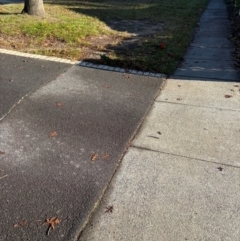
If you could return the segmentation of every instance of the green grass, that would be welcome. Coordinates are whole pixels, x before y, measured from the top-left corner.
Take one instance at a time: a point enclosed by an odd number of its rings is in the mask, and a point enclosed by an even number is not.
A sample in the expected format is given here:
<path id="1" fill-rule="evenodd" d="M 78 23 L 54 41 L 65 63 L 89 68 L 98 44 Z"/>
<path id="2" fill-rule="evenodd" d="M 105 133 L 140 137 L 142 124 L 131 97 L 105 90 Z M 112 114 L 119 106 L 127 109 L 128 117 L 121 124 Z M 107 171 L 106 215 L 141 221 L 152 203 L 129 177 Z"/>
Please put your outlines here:
<path id="1" fill-rule="evenodd" d="M 103 0 L 95 1 L 91 0 L 87 1 L 52 1 L 44 4 L 46 13 L 46 17 L 44 18 L 29 16 L 25 14 L 19 14 L 23 8 L 23 4 L 0 5 L 0 44 L 1 48 L 12 49 L 31 53 L 35 53 L 61 57 L 77 60 L 81 60 L 86 58 L 82 49 L 89 48 L 98 51 L 108 50 L 106 54 L 109 58 L 108 64 L 115 66 L 119 66 L 141 70 L 160 72 L 168 74 L 172 73 L 181 59 L 192 37 L 193 30 L 200 16 L 209 0 L 125 0 L 117 1 Z M 124 20 L 129 20 L 150 19 L 156 22 L 160 22 L 164 24 L 164 30 L 142 39 L 137 43 L 137 47 L 132 50 L 127 52 L 121 51 L 109 51 L 109 42 L 104 43 L 100 40 L 103 36 L 107 39 L 111 39 L 111 46 L 117 46 L 124 39 L 130 36 L 128 33 L 114 30 L 108 27 L 108 22 L 113 19 Z M 161 43 L 165 43 L 165 49 L 160 48 Z M 93 41 L 94 37 L 98 40 Z"/>

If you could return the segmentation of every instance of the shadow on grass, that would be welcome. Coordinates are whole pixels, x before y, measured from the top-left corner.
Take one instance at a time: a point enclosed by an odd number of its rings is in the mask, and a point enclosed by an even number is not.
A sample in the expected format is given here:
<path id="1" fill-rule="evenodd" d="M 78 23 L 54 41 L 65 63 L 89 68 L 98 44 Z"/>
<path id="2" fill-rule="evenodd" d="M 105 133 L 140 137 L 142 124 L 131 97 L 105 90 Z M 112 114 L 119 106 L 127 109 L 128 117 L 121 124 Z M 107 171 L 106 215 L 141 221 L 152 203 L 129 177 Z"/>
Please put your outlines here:
<path id="1" fill-rule="evenodd" d="M 178 35 L 173 41 L 172 32 L 165 29 L 165 23 L 163 23 L 164 15 L 169 15 L 169 5 L 166 1 L 162 1 L 165 5 L 160 8 L 165 11 L 160 15 L 159 6 L 160 0 L 150 1 L 143 0 L 141 1 L 90 1 L 86 2 L 82 1 L 73 1 L 69 2 L 63 1 L 52 1 L 47 3 L 54 4 L 58 4 L 66 6 L 70 10 L 77 13 L 97 18 L 113 30 L 121 32 L 125 32 L 130 35 L 117 44 L 106 43 L 103 50 L 101 50 L 102 57 L 98 59 L 87 56 L 83 59 L 86 61 L 105 64 L 132 69 L 154 72 L 159 72 L 167 74 L 171 74 L 177 66 L 186 48 L 186 44 L 180 44 Z M 188 44 L 191 37 L 191 33 L 180 38 L 188 38 Z M 176 30 L 174 34 L 180 34 Z M 179 9 L 180 13 L 183 9 Z M 173 43 L 177 40 L 177 44 Z"/>
<path id="2" fill-rule="evenodd" d="M 0 12 L 0 15 L 4 16 L 13 15 L 21 15 L 21 13 L 16 13 L 18 12 L 14 13 L 10 13 Z"/>
<path id="3" fill-rule="evenodd" d="M 5 4 L 3 5 L 8 4 L 13 4 L 20 3 L 24 3 L 24 0 L 7 0 L 9 1 L 4 0 L 0 0 L 0 5 L 1 5 Z"/>

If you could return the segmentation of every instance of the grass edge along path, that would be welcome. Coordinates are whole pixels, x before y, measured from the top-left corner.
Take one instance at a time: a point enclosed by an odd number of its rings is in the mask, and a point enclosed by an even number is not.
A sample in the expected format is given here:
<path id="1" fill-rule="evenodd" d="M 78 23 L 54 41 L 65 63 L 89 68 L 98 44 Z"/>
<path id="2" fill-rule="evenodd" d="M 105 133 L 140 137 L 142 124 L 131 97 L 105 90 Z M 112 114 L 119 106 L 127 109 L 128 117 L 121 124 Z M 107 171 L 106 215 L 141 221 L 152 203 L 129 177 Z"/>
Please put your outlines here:
<path id="1" fill-rule="evenodd" d="M 19 14 L 24 4 L 10 4 L 0 5 L 0 44 L 1 48 L 20 51 L 28 53 L 32 53 L 64 58 L 72 60 L 81 60 L 90 61 L 131 69 L 168 74 L 173 73 L 185 52 L 192 38 L 194 29 L 209 0 L 153 0 L 150 4 L 148 0 L 109 1 L 111 0 L 99 1 L 94 0 L 84 1 L 74 1 L 62 2 L 54 1 L 45 3 L 45 9 L 47 14 L 45 18 L 35 17 L 24 14 Z M 108 24 L 110 20 L 136 20 L 141 21 L 145 19 L 150 20 L 154 23 L 162 23 L 164 27 L 161 31 L 142 37 L 134 44 L 134 48 L 118 51 L 118 46 L 126 39 L 131 39 L 131 35 L 128 32 L 110 28 Z M 91 53 L 97 52 L 98 58 L 93 58 L 83 50 L 90 50 Z M 99 52 L 105 53 L 101 56 Z"/>

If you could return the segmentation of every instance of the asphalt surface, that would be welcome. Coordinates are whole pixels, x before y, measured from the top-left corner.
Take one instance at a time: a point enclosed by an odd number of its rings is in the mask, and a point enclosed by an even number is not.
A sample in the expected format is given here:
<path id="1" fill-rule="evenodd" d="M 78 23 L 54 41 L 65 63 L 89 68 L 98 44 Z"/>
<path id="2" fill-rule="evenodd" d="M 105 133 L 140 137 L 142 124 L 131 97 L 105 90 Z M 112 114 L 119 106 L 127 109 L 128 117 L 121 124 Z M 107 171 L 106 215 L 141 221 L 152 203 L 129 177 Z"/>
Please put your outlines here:
<path id="1" fill-rule="evenodd" d="M 151 105 L 163 82 L 163 79 L 93 69 L 41 60 L 31 59 L 1 54 L 0 90 L 1 96 L 0 153 L 0 194 L 1 217 L 0 224 L 0 240 L 8 241 L 17 240 L 77 240 L 84 223 L 97 204 L 107 186 L 132 138 Z M 57 217 L 62 221 L 46 236 L 48 225 L 43 225 L 46 219 Z"/>
<path id="2" fill-rule="evenodd" d="M 182 65 L 165 84 L 163 79 L 99 70 L 59 63 L 0 54 L 0 95 L 0 154 L 0 213 L 0 241 L 25 240 L 72 240 L 118 241 L 123 240 L 162 240 L 166 241 L 193 240 L 239 240 L 240 234 L 238 213 L 240 205 L 239 179 L 240 173 L 239 150 L 240 94 L 239 73 L 234 68 L 234 62 L 231 57 L 232 45 L 227 39 L 229 32 L 229 24 L 226 20 L 226 8 L 222 0 L 211 0 L 199 23 L 195 38 L 184 58 Z M 47 234 L 49 225 L 43 223 L 56 216 L 61 221 Z"/>
<path id="3" fill-rule="evenodd" d="M 0 54 L 0 81 L 1 85 L 0 92 L 0 119 L 24 97 L 28 95 L 32 92 L 44 85 L 55 79 L 73 66 L 71 65 L 65 64 L 48 61 L 37 60 L 28 58 L 4 54 Z"/>
<path id="4" fill-rule="evenodd" d="M 229 31 L 229 24 L 226 13 L 226 7 L 223 0 L 211 0 L 199 23 L 195 37 L 185 56 L 181 67 L 177 69 L 174 75 L 167 80 L 135 137 L 132 141 L 101 203 L 80 237 L 80 241 L 119 241 L 123 240 L 134 241 L 160 241 L 187 241 L 211 240 L 218 241 L 224 240 L 233 241 L 240 240 L 239 218 L 240 196 L 240 131 L 239 127 L 240 119 L 240 82 L 239 73 L 234 67 L 234 62 L 231 57 L 232 45 L 227 38 Z"/>

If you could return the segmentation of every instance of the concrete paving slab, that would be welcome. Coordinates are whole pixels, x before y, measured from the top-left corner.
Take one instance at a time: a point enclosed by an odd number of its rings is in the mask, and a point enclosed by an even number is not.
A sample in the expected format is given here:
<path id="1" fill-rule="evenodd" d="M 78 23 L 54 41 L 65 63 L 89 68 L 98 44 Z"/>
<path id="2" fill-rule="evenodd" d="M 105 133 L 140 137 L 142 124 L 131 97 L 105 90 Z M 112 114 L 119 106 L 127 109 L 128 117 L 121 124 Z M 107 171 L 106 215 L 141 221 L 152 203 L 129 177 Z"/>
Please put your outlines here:
<path id="1" fill-rule="evenodd" d="M 204 160 L 211 162 L 217 162 L 240 167 L 240 161 L 239 157 L 240 153 L 240 131 L 239 127 L 240 119 L 240 111 L 193 106 L 181 104 L 181 100 L 179 100 L 179 104 L 171 103 L 156 102 L 133 142 L 133 146 L 154 150 L 166 153 Z"/>
<path id="2" fill-rule="evenodd" d="M 233 50 L 233 46 L 232 44 L 229 40 L 225 38 L 213 37 L 207 37 L 195 36 L 194 41 L 189 45 L 192 46 L 201 47 L 218 48 L 232 48 Z"/>
<path id="3" fill-rule="evenodd" d="M 226 15 L 226 18 L 222 16 L 216 17 L 210 17 L 211 15 L 203 17 L 202 16 L 198 24 L 202 25 L 200 29 L 199 30 L 205 29 L 209 29 L 209 24 L 215 27 L 214 28 L 210 30 L 218 30 L 219 28 L 219 31 L 226 29 L 230 31 L 230 24 L 228 19 Z"/>
<path id="4" fill-rule="evenodd" d="M 208 16 L 212 16 L 213 18 L 216 17 L 222 16 L 227 18 L 227 14 L 226 7 L 225 5 L 223 8 L 219 9 L 214 9 L 214 6 L 212 9 L 208 8 L 202 15 L 201 18 L 208 17 Z"/>
<path id="5" fill-rule="evenodd" d="M 216 36 L 217 37 L 217 34 L 223 32 L 227 32 L 229 35 L 228 34 L 228 38 L 230 34 L 230 28 L 229 21 L 225 20 L 225 21 L 218 22 L 220 21 L 209 20 L 211 21 L 202 22 L 201 24 L 202 24 L 201 28 L 197 29 L 199 30 L 198 32 L 204 31 L 215 32 L 217 33 Z M 214 24 L 214 29 L 211 29 L 211 31 L 209 31 L 209 24 Z"/>
<path id="6" fill-rule="evenodd" d="M 218 80 L 240 81 L 240 73 L 235 70 L 234 65 L 234 61 L 222 59 L 218 60 L 220 61 L 206 59 L 206 60 L 188 58 L 186 54 L 185 59 L 185 60 L 179 68 L 174 73 L 175 77 L 180 76 L 192 77 L 207 78 Z"/>
<path id="7" fill-rule="evenodd" d="M 168 79 L 165 84 L 163 90 L 156 99 L 156 101 L 166 102 L 189 105 L 214 108 L 234 110 L 240 111 L 240 83 L 213 82 L 209 81 L 191 81 L 172 79 Z"/>
<path id="8" fill-rule="evenodd" d="M 240 131 L 239 127 L 240 119 L 240 100 L 239 83 L 234 83 L 240 80 L 239 75 L 234 68 L 234 62 L 228 58 L 213 59 L 212 61 L 202 60 L 197 56 L 191 59 L 187 53 L 183 65 L 187 69 L 180 69 L 172 76 L 175 80 L 169 79 L 158 97 L 151 111 L 145 120 L 123 160 L 100 206 L 81 236 L 80 241 L 97 241 L 144 240 L 159 241 L 200 240 L 233 241 L 238 240 L 240 236 L 238 211 L 240 194 L 238 190 L 240 173 Z M 216 30 L 212 37 L 196 37 L 192 46 L 204 46 L 206 54 L 210 47 L 216 47 L 219 51 L 224 46 L 230 53 L 231 43 L 226 39 L 217 37 L 218 32 L 226 34 L 228 29 L 222 29 L 219 19 L 226 18 L 226 6 L 222 0 L 211 0 L 203 18 L 209 21 L 200 21 L 199 28 L 205 30 L 200 32 Z M 213 25 L 209 28 L 210 15 L 214 17 Z M 185 72 L 181 77 L 185 80 L 177 80 L 180 75 L 175 74 Z M 226 81 L 226 77 L 230 83 L 219 83 L 219 81 Z M 212 81 L 195 81 L 204 78 Z M 214 8 L 223 9 L 215 12 Z"/>
<path id="9" fill-rule="evenodd" d="M 187 158 L 165 154 L 130 148 L 123 160 L 122 164 L 110 186 L 106 196 L 102 202 L 100 207 L 81 236 L 80 241 L 118 241 L 122 240 L 135 241 L 144 241 L 149 240 L 154 241 L 165 240 L 163 241 L 198 240 L 216 240 L 214 241 L 226 240 L 231 241 L 239 239 L 240 235 L 239 223 L 240 189 L 239 191 L 240 179 L 240 168 L 224 167 L 220 169 L 221 165 L 198 161 Z M 108 206 L 113 206 L 112 212 L 106 212 Z"/>
<path id="10" fill-rule="evenodd" d="M 101 196 L 113 174 L 125 149 L 154 99 L 162 82 L 162 79 L 113 72 L 74 66 L 69 71 L 31 94 L 6 117 L 0 123 L 0 151 L 5 153 L 0 153 L 0 204 L 1 208 L 0 231 L 0 240 L 20 241 L 25 240 L 45 240 L 58 241 L 77 240 L 82 227 Z M 50 235 L 46 235 L 48 226 L 43 224 L 45 220 L 57 216 L 61 221 L 54 230 L 50 230 Z"/>
<path id="11" fill-rule="evenodd" d="M 192 58 L 204 60 L 216 60 L 218 61 L 224 57 L 225 60 L 231 60 L 232 58 L 232 54 L 233 54 L 230 49 L 225 48 L 221 49 L 217 48 L 213 48 L 195 47 L 189 47 L 186 53 L 187 58 Z"/>
<path id="12" fill-rule="evenodd" d="M 57 78 L 61 74 L 62 74 L 72 67 L 72 65 L 68 64 L 28 58 L 4 54 L 0 54 L 0 115 L 0 119 L 14 106 L 25 96 L 30 93 L 42 86 Z"/>
<path id="13" fill-rule="evenodd" d="M 230 37 L 230 31 L 226 31 L 225 29 L 219 29 L 221 28 L 214 30 L 213 28 L 210 32 L 209 29 L 202 29 L 196 33 L 196 37 L 213 37 L 226 38 L 226 39 Z"/>

